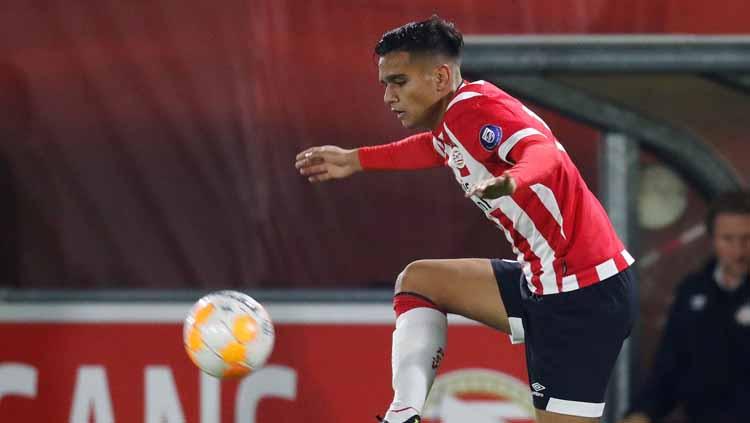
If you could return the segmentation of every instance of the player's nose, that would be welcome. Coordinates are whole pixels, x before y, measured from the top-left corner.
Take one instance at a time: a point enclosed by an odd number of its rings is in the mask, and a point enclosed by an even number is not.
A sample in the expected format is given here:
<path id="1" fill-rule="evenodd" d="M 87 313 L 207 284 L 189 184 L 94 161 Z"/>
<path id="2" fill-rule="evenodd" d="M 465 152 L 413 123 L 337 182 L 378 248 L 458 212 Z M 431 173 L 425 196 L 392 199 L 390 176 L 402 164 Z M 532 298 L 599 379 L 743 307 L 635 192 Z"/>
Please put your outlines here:
<path id="1" fill-rule="evenodd" d="M 384 91 L 384 95 L 383 99 L 385 104 L 390 106 L 391 104 L 395 103 L 397 99 L 392 89 L 391 89 L 387 87 Z"/>

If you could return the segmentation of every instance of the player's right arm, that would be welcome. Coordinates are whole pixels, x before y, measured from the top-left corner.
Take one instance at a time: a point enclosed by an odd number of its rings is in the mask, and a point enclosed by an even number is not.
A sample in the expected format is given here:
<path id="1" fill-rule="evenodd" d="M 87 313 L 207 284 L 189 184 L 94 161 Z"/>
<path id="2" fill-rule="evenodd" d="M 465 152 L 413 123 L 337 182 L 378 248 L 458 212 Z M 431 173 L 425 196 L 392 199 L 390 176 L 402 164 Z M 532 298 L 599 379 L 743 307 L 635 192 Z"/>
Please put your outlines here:
<path id="1" fill-rule="evenodd" d="M 307 177 L 309 181 L 314 183 L 326 181 L 332 179 L 339 179 L 348 177 L 353 174 L 363 170 L 362 168 L 357 149 L 343 149 L 336 146 L 328 145 L 309 148 L 299 153 L 296 157 L 295 167 L 299 170 L 300 174 Z"/>
<path id="2" fill-rule="evenodd" d="M 300 174 L 307 177 L 309 181 L 314 183 L 349 177 L 353 174 L 361 171 L 376 170 L 401 170 L 422 169 L 441 166 L 445 163 L 443 157 L 439 155 L 433 146 L 433 141 L 431 132 L 425 132 L 408 137 L 398 141 L 383 145 L 346 150 L 336 146 L 325 146 L 313 147 L 303 151 L 296 156 L 295 167 L 299 170 Z"/>

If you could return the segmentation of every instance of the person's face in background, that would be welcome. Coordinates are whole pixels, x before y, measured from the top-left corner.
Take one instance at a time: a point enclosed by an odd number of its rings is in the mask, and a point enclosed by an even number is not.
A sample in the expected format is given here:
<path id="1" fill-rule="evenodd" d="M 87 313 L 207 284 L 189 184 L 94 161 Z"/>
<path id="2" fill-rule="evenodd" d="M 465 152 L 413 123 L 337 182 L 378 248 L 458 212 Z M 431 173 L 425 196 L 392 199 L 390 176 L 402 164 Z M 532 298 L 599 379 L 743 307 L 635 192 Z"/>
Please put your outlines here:
<path id="1" fill-rule="evenodd" d="M 745 274 L 750 270 L 750 214 L 721 213 L 716 216 L 714 223 L 713 240 L 714 249 L 723 272 L 729 277 L 735 278 L 740 277 Z"/>

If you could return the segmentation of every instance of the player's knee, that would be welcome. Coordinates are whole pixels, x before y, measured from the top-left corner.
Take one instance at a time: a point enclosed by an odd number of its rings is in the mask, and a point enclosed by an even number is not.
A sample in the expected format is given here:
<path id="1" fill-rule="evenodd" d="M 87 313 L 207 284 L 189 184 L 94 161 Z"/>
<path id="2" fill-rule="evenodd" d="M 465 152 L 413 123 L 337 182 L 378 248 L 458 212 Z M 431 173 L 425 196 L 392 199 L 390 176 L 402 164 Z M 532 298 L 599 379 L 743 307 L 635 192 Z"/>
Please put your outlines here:
<path id="1" fill-rule="evenodd" d="M 408 264 L 398 276 L 396 280 L 394 292 L 397 294 L 401 292 L 411 292 L 427 295 L 426 289 L 427 275 L 429 271 L 429 261 L 425 260 L 419 260 Z"/>

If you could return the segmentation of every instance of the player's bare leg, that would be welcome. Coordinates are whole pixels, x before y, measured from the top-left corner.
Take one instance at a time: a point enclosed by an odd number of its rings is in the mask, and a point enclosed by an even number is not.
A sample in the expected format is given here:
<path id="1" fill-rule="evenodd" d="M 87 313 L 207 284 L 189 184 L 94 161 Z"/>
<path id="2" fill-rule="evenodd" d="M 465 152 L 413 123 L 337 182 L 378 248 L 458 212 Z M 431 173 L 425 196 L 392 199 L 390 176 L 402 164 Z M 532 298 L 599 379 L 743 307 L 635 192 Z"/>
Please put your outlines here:
<path id="1" fill-rule="evenodd" d="M 507 333 L 510 333 L 507 313 L 501 299 L 492 267 L 490 259 L 453 259 L 449 260 L 419 260 L 408 265 L 396 281 L 395 293 L 408 292 L 420 294 L 433 302 L 444 312 L 461 315 Z M 511 284 L 519 281 L 506 281 Z"/>

